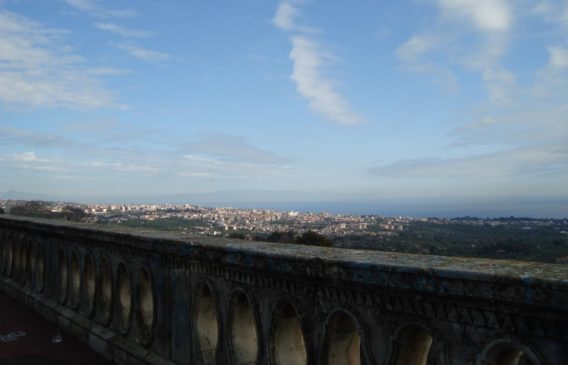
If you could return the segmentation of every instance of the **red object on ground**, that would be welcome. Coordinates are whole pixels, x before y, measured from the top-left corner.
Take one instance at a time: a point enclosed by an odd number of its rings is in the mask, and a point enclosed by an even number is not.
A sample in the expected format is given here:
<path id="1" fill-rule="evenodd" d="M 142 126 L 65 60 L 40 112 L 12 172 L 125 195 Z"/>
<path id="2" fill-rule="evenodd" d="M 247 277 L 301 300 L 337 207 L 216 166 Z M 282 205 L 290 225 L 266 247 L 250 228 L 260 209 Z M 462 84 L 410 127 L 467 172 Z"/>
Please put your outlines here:
<path id="1" fill-rule="evenodd" d="M 25 306 L 4 293 L 0 293 L 0 365 L 105 365 L 113 363 L 92 350 L 86 345 L 60 330 L 57 326 L 49 322 Z"/>

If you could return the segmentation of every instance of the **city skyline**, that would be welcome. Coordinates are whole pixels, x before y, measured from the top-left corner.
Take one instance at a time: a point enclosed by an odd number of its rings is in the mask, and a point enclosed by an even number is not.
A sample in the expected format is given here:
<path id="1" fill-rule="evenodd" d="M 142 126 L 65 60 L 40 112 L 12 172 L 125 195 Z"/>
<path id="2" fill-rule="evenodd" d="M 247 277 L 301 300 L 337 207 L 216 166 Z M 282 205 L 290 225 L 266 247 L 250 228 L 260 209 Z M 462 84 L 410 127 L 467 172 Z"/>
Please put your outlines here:
<path id="1" fill-rule="evenodd" d="M 392 208 L 431 204 L 424 210 L 443 211 L 463 203 L 463 213 L 494 203 L 501 214 L 567 217 L 568 213 L 568 5 L 567 1 L 454 0 L 387 2 L 301 0 L 222 2 L 184 2 L 65 0 L 58 1 L 0 0 L 0 193 L 14 190 L 66 200 L 124 202 L 171 196 L 204 198 L 198 203 L 233 202 L 253 204 L 303 202 L 324 208 L 326 204 L 391 204 Z"/>

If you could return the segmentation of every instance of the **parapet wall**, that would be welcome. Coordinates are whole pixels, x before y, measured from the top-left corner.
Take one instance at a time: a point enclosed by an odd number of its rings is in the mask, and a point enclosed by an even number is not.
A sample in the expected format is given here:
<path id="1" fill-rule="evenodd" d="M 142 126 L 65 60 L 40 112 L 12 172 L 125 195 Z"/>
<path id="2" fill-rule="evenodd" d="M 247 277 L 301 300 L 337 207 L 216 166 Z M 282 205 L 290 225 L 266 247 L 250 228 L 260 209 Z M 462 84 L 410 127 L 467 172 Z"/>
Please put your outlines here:
<path id="1" fill-rule="evenodd" d="M 207 238 L 188 239 L 169 233 L 104 229 L 94 226 L 2 216 L 0 220 L 0 290 L 16 298 L 117 363 L 182 364 L 276 364 L 281 365 L 318 364 L 341 365 L 373 364 L 388 365 L 464 364 L 479 365 L 565 365 L 568 358 L 568 266 L 538 263 L 404 254 Z"/>

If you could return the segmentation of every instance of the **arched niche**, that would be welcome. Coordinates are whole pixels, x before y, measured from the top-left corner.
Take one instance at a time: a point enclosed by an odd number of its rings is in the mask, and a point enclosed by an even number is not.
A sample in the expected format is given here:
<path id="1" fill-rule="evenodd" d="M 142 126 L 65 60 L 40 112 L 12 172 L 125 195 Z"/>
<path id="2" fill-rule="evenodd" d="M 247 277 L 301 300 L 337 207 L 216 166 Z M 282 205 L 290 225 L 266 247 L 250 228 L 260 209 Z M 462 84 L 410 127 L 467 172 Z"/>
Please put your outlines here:
<path id="1" fill-rule="evenodd" d="M 30 287 L 34 287 L 37 283 L 36 272 L 37 274 L 37 252 L 38 248 L 36 243 L 35 245 L 29 247 L 28 252 L 27 275 L 26 273 L 27 278 L 27 282 Z"/>
<path id="2" fill-rule="evenodd" d="M 6 275 L 7 277 L 12 275 L 14 262 L 14 247 L 13 243 L 9 242 L 6 246 L 7 251 L 6 256 Z"/>
<path id="3" fill-rule="evenodd" d="M 19 257 L 19 271 L 18 275 L 20 284 L 21 283 L 25 283 L 27 277 L 28 269 L 28 250 L 26 245 L 24 244 L 20 244 Z"/>
<path id="4" fill-rule="evenodd" d="M 45 256 L 44 249 L 42 245 L 38 245 L 36 251 L 36 263 L 34 276 L 35 278 L 35 289 L 39 292 L 43 291 L 45 280 Z"/>
<path id="5" fill-rule="evenodd" d="M 82 308 L 83 312 L 89 316 L 93 313 L 94 304 L 96 288 L 96 272 L 95 267 L 94 260 L 92 256 L 88 254 L 84 255 L 83 270 L 82 298 Z"/>
<path id="6" fill-rule="evenodd" d="M 534 353 L 531 350 L 519 343 L 507 339 L 505 340 L 498 340 L 487 346 L 481 356 L 481 361 L 477 363 L 483 365 L 539 365 L 541 364 Z"/>
<path id="7" fill-rule="evenodd" d="M 132 298 L 130 276 L 126 265 L 122 262 L 118 265 L 117 276 L 117 325 L 120 332 L 124 334 L 128 332 L 130 323 L 130 318 L 132 302 Z"/>
<path id="8" fill-rule="evenodd" d="M 59 249 L 58 254 L 58 262 L 59 284 L 59 301 L 63 304 L 67 298 L 68 282 L 68 269 L 66 253 L 63 249 Z"/>
<path id="9" fill-rule="evenodd" d="M 252 364 L 256 364 L 258 353 L 258 342 L 256 321 L 253 307 L 245 293 L 239 290 L 234 292 L 231 301 L 231 310 L 230 337 L 232 348 L 234 364 L 239 365 Z"/>
<path id="10" fill-rule="evenodd" d="M 305 342 L 299 315 L 293 305 L 285 301 L 278 304 L 275 309 L 273 315 L 272 323 L 271 354 L 275 365 L 305 365 L 307 362 L 307 354 Z"/>
<path id="11" fill-rule="evenodd" d="M 197 287 L 195 298 L 194 320 L 197 336 L 199 341 L 198 346 L 198 350 L 203 363 L 206 364 L 216 364 L 216 352 L 219 338 L 219 324 L 218 320 L 216 299 L 209 285 L 203 283 Z"/>
<path id="12" fill-rule="evenodd" d="M 107 325 L 112 317 L 111 313 L 113 292 L 112 287 L 112 270 L 109 261 L 103 257 L 100 262 L 99 267 L 99 276 L 98 289 L 96 292 L 97 311 L 98 319 L 103 325 Z"/>
<path id="13" fill-rule="evenodd" d="M 143 268 L 139 272 L 137 277 L 136 324 L 138 331 L 138 335 L 143 344 L 147 344 L 151 341 L 155 310 L 154 306 L 155 301 L 151 275 L 147 269 Z"/>
<path id="14" fill-rule="evenodd" d="M 395 365 L 427 365 L 428 357 L 433 340 L 433 339 L 429 332 L 420 326 L 410 325 L 403 328 L 398 334 L 394 342 L 393 353 L 394 354 L 392 364 Z"/>
<path id="15" fill-rule="evenodd" d="M 70 270 L 69 274 L 70 276 L 68 305 L 73 308 L 75 308 L 78 306 L 80 298 L 81 280 L 81 271 L 79 258 L 77 252 L 72 252 L 70 260 Z"/>
<path id="16" fill-rule="evenodd" d="M 359 365 L 362 363 L 361 358 L 361 336 L 359 332 L 359 326 L 353 317 L 345 311 L 338 311 L 329 319 L 326 326 L 325 344 L 326 353 L 324 353 L 323 363 L 329 365 Z"/>
<path id="17" fill-rule="evenodd" d="M 13 269 L 12 276 L 14 280 L 17 280 L 21 274 L 21 266 L 22 246 L 19 244 L 14 244 L 13 265 Z"/>
<path id="18" fill-rule="evenodd" d="M 1 274 L 5 274 L 7 266 L 7 247 L 8 245 L 4 237 L 0 237 L 0 272 Z"/>

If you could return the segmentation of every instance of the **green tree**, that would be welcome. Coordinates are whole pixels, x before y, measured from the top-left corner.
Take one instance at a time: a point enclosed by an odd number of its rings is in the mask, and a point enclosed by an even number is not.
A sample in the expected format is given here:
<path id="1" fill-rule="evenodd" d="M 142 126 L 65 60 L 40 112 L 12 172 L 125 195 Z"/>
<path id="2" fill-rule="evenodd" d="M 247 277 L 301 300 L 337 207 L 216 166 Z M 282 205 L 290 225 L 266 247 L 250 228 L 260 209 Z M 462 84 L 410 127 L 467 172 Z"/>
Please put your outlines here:
<path id="1" fill-rule="evenodd" d="M 64 219 L 74 221 L 82 221 L 89 216 L 84 210 L 78 207 L 67 205 L 65 206 L 59 211 L 52 212 L 50 203 L 39 201 L 28 201 L 15 206 L 10 210 L 10 214 L 20 216 L 24 216 L 40 218 L 53 218 Z"/>
<path id="2" fill-rule="evenodd" d="M 237 239 L 246 239 L 245 234 L 241 232 L 234 232 L 230 234 L 229 233 L 228 238 Z"/>
<path id="3" fill-rule="evenodd" d="M 293 231 L 274 231 L 265 238 L 265 240 L 269 242 L 284 243 L 294 243 L 296 239 L 296 233 Z"/>
<path id="4" fill-rule="evenodd" d="M 72 221 L 82 221 L 89 216 L 83 209 L 77 207 L 67 205 L 67 206 L 63 207 L 62 211 L 61 212 L 61 218 Z"/>
<path id="5" fill-rule="evenodd" d="M 299 244 L 310 245 L 330 247 L 333 246 L 333 241 L 322 235 L 316 232 L 309 230 L 300 236 L 296 238 L 295 242 Z"/>
<path id="6" fill-rule="evenodd" d="M 47 203 L 39 201 L 27 201 L 17 205 L 11 208 L 10 213 L 12 215 L 34 217 L 39 217 L 44 218 L 50 216 L 51 212 L 49 211 Z"/>

